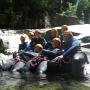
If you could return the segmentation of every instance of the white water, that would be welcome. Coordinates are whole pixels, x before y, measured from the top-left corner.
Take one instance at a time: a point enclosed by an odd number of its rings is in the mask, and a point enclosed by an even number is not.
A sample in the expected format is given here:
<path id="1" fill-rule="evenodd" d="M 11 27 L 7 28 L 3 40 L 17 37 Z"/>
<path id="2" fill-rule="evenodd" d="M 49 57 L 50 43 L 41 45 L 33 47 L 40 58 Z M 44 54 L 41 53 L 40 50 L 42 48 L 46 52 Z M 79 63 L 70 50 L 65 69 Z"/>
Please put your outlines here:
<path id="1" fill-rule="evenodd" d="M 4 41 L 8 41 L 9 43 L 9 49 L 13 49 L 11 50 L 14 51 L 16 50 L 16 52 L 18 48 L 18 44 L 20 44 L 20 34 L 15 34 L 16 32 L 12 30 L 8 30 L 10 31 L 5 31 L 4 34 L 1 30 L 0 33 L 0 39 L 1 37 Z M 69 30 L 74 32 L 81 33 L 77 38 L 81 38 L 85 36 L 90 36 L 90 24 L 86 24 L 84 25 L 71 25 L 69 26 Z M 50 29 L 42 29 L 42 31 L 46 30 L 46 31 Z M 60 29 L 60 27 L 57 27 L 55 28 Z M 28 39 L 27 38 L 27 40 L 28 40 Z"/>
<path id="2" fill-rule="evenodd" d="M 9 42 L 9 46 L 8 51 L 11 52 L 18 51 L 19 45 L 21 43 L 20 40 L 20 35 L 22 34 L 16 34 L 16 31 L 12 30 L 8 30 L 10 31 L 5 31 L 4 34 L 1 30 L 0 33 L 0 38 L 4 41 L 5 41 Z M 28 37 L 27 40 L 25 41 L 28 41 Z"/>
<path id="3" fill-rule="evenodd" d="M 7 30 L 2 30 L 2 31 L 0 30 L 0 38 L 2 38 L 3 39 L 3 41 L 8 41 L 9 42 L 9 49 L 8 49 L 8 52 L 14 52 L 14 51 L 18 51 L 18 48 L 20 43 L 20 36 L 21 34 L 16 34 L 16 31 L 13 30 L 9 30 L 7 31 Z M 80 33 L 80 35 L 79 36 L 76 36 L 76 38 L 80 39 L 81 38 L 86 36 L 90 36 L 90 24 L 84 24 L 84 25 L 70 25 L 69 28 L 69 30 L 77 33 Z M 47 28 L 47 29 L 41 29 L 41 31 L 47 31 L 47 30 L 50 30 L 50 28 Z M 60 29 L 61 27 L 56 27 L 57 29 Z M 27 38 L 27 41 L 28 41 L 28 38 Z M 2 32 L 2 31 L 4 31 Z M 83 43 L 82 43 L 83 44 Z M 85 43 L 84 43 L 85 44 Z"/>
<path id="4" fill-rule="evenodd" d="M 20 35 L 22 34 L 16 34 L 16 31 L 12 30 L 5 31 L 4 29 L 4 32 L 0 31 L 0 38 L 4 39 L 2 40 L 4 41 L 8 41 L 9 43 L 9 49 L 8 47 L 7 52 L 13 53 L 14 51 L 18 51 L 18 49 L 20 42 Z M 90 36 L 90 24 L 85 24 L 87 25 L 73 25 L 69 26 L 69 30 L 77 33 L 80 33 L 80 35 L 75 38 L 78 38 L 79 39 L 86 36 Z M 8 59 L 13 58 L 11 56 L 8 58 L 8 56 L 1 54 L 0 55 L 0 63 L 2 63 L 2 59 L 4 63 L 7 63 Z M 49 28 L 47 29 L 42 29 L 42 31 L 44 31 L 51 30 Z M 86 43 L 81 43 L 81 45 L 88 44 Z M 60 27 L 55 27 L 58 29 L 60 29 Z M 88 52 L 86 53 L 90 53 L 89 50 L 87 50 Z M 84 49 L 85 53 L 86 51 L 85 50 L 87 49 Z M 90 58 L 89 54 L 88 57 Z M 89 45 L 90 43 L 90 42 L 88 43 Z M 27 40 L 28 42 L 28 37 Z"/>
<path id="5" fill-rule="evenodd" d="M 82 25 L 73 25 L 69 26 L 69 30 L 73 31 L 74 32 L 81 33 L 82 36 L 90 36 L 90 24 L 86 24 Z"/>
<path id="6" fill-rule="evenodd" d="M 20 42 L 19 38 L 20 36 L 20 35 L 8 32 L 7 30 L 6 32 L 2 33 L 0 31 L 0 38 L 4 41 L 10 42 L 9 43 L 9 50 L 10 48 L 12 53 L 13 49 L 15 51 L 16 50 L 17 52 L 18 45 Z M 12 32 L 14 32 L 13 30 Z"/>
<path id="7" fill-rule="evenodd" d="M 8 41 L 9 43 L 9 47 L 8 51 L 11 52 L 18 51 L 18 46 L 20 43 L 20 34 L 16 34 L 16 31 L 8 30 L 10 31 L 6 31 L 3 33 L 0 29 L 0 38 L 4 39 L 2 40 L 4 41 Z M 71 25 L 69 26 L 69 30 L 77 33 L 80 33 L 80 35 L 75 38 L 78 38 L 79 39 L 85 36 L 90 36 L 90 24 L 85 24 L 87 25 Z M 3 59 L 4 63 L 7 63 L 7 61 L 11 59 L 12 57 L 12 55 L 8 57 L 7 55 L 0 54 L 0 62 L 1 64 Z M 90 62 L 90 49 L 83 48 L 83 52 L 84 50 L 87 54 Z M 87 67 L 86 68 L 88 73 L 88 77 L 90 78 L 90 64 L 89 64 L 85 66 Z M 89 83 L 90 85 L 90 81 L 85 83 L 84 82 L 84 86 L 85 84 L 90 86 Z M 42 29 L 42 31 L 44 31 L 51 30 L 49 28 L 47 29 Z M 55 27 L 58 29 L 60 29 L 60 27 Z M 4 64 L 6 65 L 8 64 Z"/>

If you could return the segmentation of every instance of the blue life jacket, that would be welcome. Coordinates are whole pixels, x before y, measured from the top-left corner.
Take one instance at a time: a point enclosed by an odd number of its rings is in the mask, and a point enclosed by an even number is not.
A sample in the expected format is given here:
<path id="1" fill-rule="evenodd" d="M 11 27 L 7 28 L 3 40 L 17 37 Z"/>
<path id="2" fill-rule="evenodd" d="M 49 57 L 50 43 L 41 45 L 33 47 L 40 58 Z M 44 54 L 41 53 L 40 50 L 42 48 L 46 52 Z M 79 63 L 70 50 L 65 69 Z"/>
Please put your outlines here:
<path id="1" fill-rule="evenodd" d="M 72 39 L 68 42 L 66 46 L 63 47 L 64 51 L 63 55 L 65 59 L 66 58 L 70 58 L 75 54 L 78 49 L 78 48 L 80 45 L 80 41 L 72 37 Z"/>
<path id="2" fill-rule="evenodd" d="M 19 50 L 23 50 L 28 47 L 28 42 L 23 42 L 25 43 L 19 44 Z"/>
<path id="3" fill-rule="evenodd" d="M 46 44 L 46 40 L 42 37 L 41 38 L 32 40 L 29 45 L 25 50 L 25 51 L 34 50 L 34 48 L 36 44 L 41 44 L 44 48 Z"/>
<path id="4" fill-rule="evenodd" d="M 63 50 L 60 48 L 56 48 L 54 49 L 51 51 L 52 50 L 43 49 L 42 51 L 42 55 L 43 55 L 49 58 L 50 59 L 56 58 L 55 57 L 63 54 Z"/>

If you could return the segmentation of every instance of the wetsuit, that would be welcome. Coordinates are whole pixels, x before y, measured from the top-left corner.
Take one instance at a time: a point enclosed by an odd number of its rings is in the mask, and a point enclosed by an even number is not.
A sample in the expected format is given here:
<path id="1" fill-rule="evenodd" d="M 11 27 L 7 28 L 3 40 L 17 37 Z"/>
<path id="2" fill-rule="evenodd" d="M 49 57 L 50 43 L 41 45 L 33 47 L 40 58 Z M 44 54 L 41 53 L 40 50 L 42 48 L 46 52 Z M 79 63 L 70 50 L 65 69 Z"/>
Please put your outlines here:
<path id="1" fill-rule="evenodd" d="M 34 39 L 30 42 L 29 46 L 24 50 L 27 51 L 34 50 L 34 48 L 36 44 L 41 44 L 44 48 L 46 44 L 46 40 L 42 37 L 38 39 Z"/>
<path id="2" fill-rule="evenodd" d="M 27 48 L 28 46 L 28 42 L 23 42 L 25 43 L 19 44 L 19 50 L 23 50 Z"/>

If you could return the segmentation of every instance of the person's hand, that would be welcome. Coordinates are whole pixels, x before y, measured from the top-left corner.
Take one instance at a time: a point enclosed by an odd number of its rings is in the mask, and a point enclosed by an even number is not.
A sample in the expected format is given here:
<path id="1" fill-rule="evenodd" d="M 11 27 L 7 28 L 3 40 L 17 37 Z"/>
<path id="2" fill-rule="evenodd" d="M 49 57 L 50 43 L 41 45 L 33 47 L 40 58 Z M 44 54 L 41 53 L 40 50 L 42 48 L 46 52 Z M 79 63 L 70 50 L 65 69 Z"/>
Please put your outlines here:
<path id="1" fill-rule="evenodd" d="M 52 60 L 54 61 L 61 62 L 59 61 L 63 60 L 63 55 L 59 56 L 58 56 Z"/>

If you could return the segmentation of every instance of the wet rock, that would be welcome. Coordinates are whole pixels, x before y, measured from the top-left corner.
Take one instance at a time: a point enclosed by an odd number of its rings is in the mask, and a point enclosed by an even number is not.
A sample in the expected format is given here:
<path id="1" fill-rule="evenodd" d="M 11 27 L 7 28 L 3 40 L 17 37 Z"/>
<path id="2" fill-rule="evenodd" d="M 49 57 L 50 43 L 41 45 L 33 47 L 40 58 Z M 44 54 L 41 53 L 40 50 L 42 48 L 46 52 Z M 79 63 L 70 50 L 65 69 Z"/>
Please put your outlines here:
<path id="1" fill-rule="evenodd" d="M 1 38 L 0 41 L 0 53 L 5 53 L 6 49 L 9 47 L 9 43 L 6 41 L 4 42 Z"/>
<path id="2" fill-rule="evenodd" d="M 85 48 L 90 48 L 90 44 L 86 44 L 86 45 L 81 46 Z"/>
<path id="3" fill-rule="evenodd" d="M 0 39 L 0 53 L 3 53 L 5 49 L 5 47 L 2 39 Z"/>
<path id="4" fill-rule="evenodd" d="M 86 36 L 82 38 L 81 41 L 84 43 L 90 43 L 90 36 Z"/>
<path id="5" fill-rule="evenodd" d="M 79 36 L 80 34 L 81 33 L 73 32 L 71 33 L 75 36 Z"/>
<path id="6" fill-rule="evenodd" d="M 79 21 L 78 17 L 74 16 L 67 16 L 58 15 L 51 17 L 50 24 L 51 22 L 51 26 L 59 26 L 64 24 L 71 25 L 81 24 L 80 19 Z"/>

